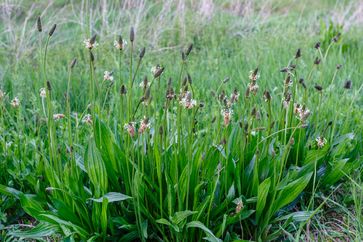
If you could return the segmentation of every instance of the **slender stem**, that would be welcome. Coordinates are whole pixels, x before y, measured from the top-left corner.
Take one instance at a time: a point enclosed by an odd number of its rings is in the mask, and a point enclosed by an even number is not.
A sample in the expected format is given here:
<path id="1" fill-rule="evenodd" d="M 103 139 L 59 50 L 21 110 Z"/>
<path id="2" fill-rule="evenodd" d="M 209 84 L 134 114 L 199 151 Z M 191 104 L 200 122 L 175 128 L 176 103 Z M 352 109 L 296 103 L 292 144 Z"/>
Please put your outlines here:
<path id="1" fill-rule="evenodd" d="M 132 100 L 133 92 L 132 87 L 133 65 L 133 42 L 131 42 L 130 55 L 130 60 L 129 73 L 128 98 L 127 102 L 128 102 L 128 119 L 130 122 L 130 120 L 132 113 Z"/>

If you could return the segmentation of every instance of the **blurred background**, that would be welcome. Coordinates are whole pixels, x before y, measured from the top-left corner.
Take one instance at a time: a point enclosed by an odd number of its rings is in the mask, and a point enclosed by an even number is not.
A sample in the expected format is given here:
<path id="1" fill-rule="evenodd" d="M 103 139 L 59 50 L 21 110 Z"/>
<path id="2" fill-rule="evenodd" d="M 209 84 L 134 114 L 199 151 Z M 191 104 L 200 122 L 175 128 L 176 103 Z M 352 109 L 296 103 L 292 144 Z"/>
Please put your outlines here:
<path id="1" fill-rule="evenodd" d="M 136 48 L 146 47 L 147 56 L 144 71 L 159 63 L 165 66 L 167 76 L 174 77 L 176 60 L 180 59 L 180 51 L 190 43 L 194 43 L 193 57 L 189 68 L 197 85 L 214 85 L 227 76 L 231 77 L 231 85 L 246 85 L 249 71 L 259 65 L 261 72 L 261 83 L 272 89 L 280 79 L 279 69 L 287 64 L 298 48 L 302 49 L 304 65 L 311 65 L 316 54 L 313 47 L 318 40 L 322 43 L 322 48 L 326 48 L 337 33 L 343 33 L 338 52 L 331 51 L 333 57 L 328 62 L 334 70 L 336 64 L 349 65 L 342 70 L 338 82 L 343 83 L 345 79 L 362 79 L 362 67 L 363 1 L 359 0 L 346 1 L 330 0 L 292 0 L 177 0 L 151 1 L 135 0 L 114 1 L 106 0 L 94 1 L 90 0 L 74 1 L 57 0 L 51 1 L 0 0 L 0 87 L 19 95 L 29 88 L 39 90 L 41 83 L 36 81 L 39 77 L 35 70 L 38 66 L 39 47 L 53 24 L 57 24 L 57 29 L 50 44 L 49 67 L 52 77 L 61 90 L 66 79 L 65 70 L 70 60 L 77 57 L 81 66 L 88 63 L 81 61 L 88 57 L 82 41 L 97 33 L 100 45 L 96 53 L 101 76 L 105 69 L 117 68 L 117 60 L 113 46 L 113 42 L 119 34 L 128 39 L 130 26 L 134 26 L 136 33 Z M 42 36 L 36 31 L 36 20 L 40 15 L 44 26 Z M 79 77 L 75 84 L 82 85 L 83 73 L 87 73 L 87 68 L 80 68 Z M 325 80 L 316 80 L 322 84 Z"/>

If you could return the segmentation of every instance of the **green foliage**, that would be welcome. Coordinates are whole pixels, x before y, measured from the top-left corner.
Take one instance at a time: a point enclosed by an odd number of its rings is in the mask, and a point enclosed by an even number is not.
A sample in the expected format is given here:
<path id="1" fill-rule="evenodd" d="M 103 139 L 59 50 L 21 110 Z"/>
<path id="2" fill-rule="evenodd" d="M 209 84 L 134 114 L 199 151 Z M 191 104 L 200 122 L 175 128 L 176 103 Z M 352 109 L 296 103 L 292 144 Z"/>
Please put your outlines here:
<path id="1" fill-rule="evenodd" d="M 187 38 L 193 39 L 193 47 L 182 48 L 182 59 L 177 51 L 156 51 L 149 46 L 153 44 L 137 30 L 135 43 L 122 35 L 129 43 L 123 50 L 112 48 L 112 41 L 107 34 L 95 37 L 100 46 L 88 49 L 81 45 L 78 28 L 68 48 L 56 41 L 68 28 L 57 29 L 54 36 L 49 37 L 47 32 L 38 33 L 35 39 L 39 40 L 30 54 L 16 64 L 9 63 L 0 88 L 7 93 L 0 98 L 0 221 L 1 237 L 11 241 L 17 239 L 81 241 L 201 241 L 262 241 L 294 239 L 293 232 L 300 236 L 301 228 L 320 213 L 328 199 L 316 206 L 314 199 L 346 179 L 362 165 L 362 87 L 357 84 L 360 77 L 362 55 L 353 51 L 356 45 L 347 45 L 350 36 L 338 25 L 321 26 L 321 45 L 319 49 L 312 48 L 309 32 L 297 31 L 297 26 L 287 26 L 280 23 L 284 31 L 280 33 L 274 21 L 253 26 L 234 26 L 238 33 L 233 33 L 226 27 L 232 20 L 232 14 L 225 18 L 218 15 L 202 31 L 192 30 Z M 183 33 L 173 35 L 166 31 L 161 33 L 165 45 L 183 40 Z M 358 212 L 361 205 L 359 189 L 354 185 L 352 199 Z M 343 80 L 347 78 L 353 79 L 352 89 L 343 89 Z M 148 48 L 144 58 L 136 51 L 146 43 Z M 39 97 L 38 90 L 48 84 L 46 97 Z M 12 100 L 17 94 L 21 99 L 19 107 L 12 105 Z M 76 57 L 78 61 L 74 67 L 65 63 Z M 150 13 L 157 12 L 158 2 L 150 6 Z M 295 45 L 301 45 L 302 57 L 296 54 Z M 95 20 L 94 31 L 99 30 L 102 22 Z M 152 72 L 148 71 L 156 62 L 161 64 Z M 223 4 L 223 11 L 231 11 L 229 4 Z M 313 64 L 316 56 L 322 57 L 319 64 Z M 344 62 L 344 69 L 337 69 L 335 65 Z M 322 90 L 316 91 L 315 84 L 322 85 Z M 18 225 L 24 220 L 28 228 Z M 331 40 L 340 34 L 338 42 Z M 282 11 L 278 5 L 274 11 Z M 289 35 L 289 40 L 281 38 Z"/>

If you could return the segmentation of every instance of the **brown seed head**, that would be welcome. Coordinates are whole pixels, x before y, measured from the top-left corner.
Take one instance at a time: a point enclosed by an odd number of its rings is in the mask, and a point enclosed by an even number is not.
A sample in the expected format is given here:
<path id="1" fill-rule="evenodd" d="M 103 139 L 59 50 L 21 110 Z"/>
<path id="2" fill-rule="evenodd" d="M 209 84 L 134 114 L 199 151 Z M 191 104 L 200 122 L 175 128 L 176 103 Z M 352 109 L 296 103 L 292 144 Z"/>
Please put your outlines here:
<path id="1" fill-rule="evenodd" d="M 347 89 L 351 89 L 352 87 L 352 81 L 350 80 L 346 80 L 344 84 L 344 88 Z"/>
<path id="2" fill-rule="evenodd" d="M 300 77 L 299 82 L 303 87 L 304 88 L 306 88 L 306 86 L 305 82 L 303 78 L 301 78 Z"/>
<path id="3" fill-rule="evenodd" d="M 271 100 L 271 96 L 269 91 L 265 90 L 264 93 L 264 97 L 266 102 L 269 102 Z"/>
<path id="4" fill-rule="evenodd" d="M 49 32 L 49 36 L 52 36 L 54 33 L 57 25 L 55 23 Z"/>
<path id="5" fill-rule="evenodd" d="M 140 60 L 143 59 L 144 55 L 145 55 L 145 51 L 146 51 L 145 47 L 143 47 L 140 52 L 139 56 Z"/>
<path id="6" fill-rule="evenodd" d="M 38 32 L 42 32 L 42 25 L 40 15 L 37 19 L 37 28 Z"/>
<path id="7" fill-rule="evenodd" d="M 131 27 L 130 32 L 130 42 L 134 42 L 135 36 L 134 29 L 135 28 Z"/>
<path id="8" fill-rule="evenodd" d="M 48 79 L 47 84 L 47 88 L 50 93 L 52 89 L 50 81 Z"/>
<path id="9" fill-rule="evenodd" d="M 77 60 L 78 59 L 74 58 L 71 63 L 70 66 L 71 69 L 73 69 L 77 62 Z"/>
<path id="10" fill-rule="evenodd" d="M 192 43 L 190 44 L 189 45 L 185 53 L 186 56 L 190 56 L 189 55 L 193 48 L 193 44 Z"/>
<path id="11" fill-rule="evenodd" d="M 295 55 L 295 59 L 297 59 L 301 57 L 301 49 L 299 48 L 296 53 Z"/>
<path id="12" fill-rule="evenodd" d="M 321 61 L 317 56 L 314 61 L 315 66 L 316 65 L 319 65 Z"/>
<path id="13" fill-rule="evenodd" d="M 336 43 L 337 42 L 339 41 L 341 34 L 342 33 L 339 33 L 335 36 L 333 36 L 335 37 L 331 40 Z"/>
<path id="14" fill-rule="evenodd" d="M 161 68 L 158 68 L 156 72 L 154 74 L 154 78 L 156 78 L 160 76 L 163 72 L 165 68 L 163 67 L 159 67 Z"/>
<path id="15" fill-rule="evenodd" d="M 97 37 L 97 36 L 95 33 L 91 38 L 90 41 L 89 41 L 92 46 L 95 42 Z"/>
<path id="16" fill-rule="evenodd" d="M 122 85 L 120 89 L 120 93 L 121 95 L 125 95 L 127 92 L 125 85 Z"/>
<path id="17" fill-rule="evenodd" d="M 314 47 L 315 49 L 319 49 L 321 45 L 321 43 L 319 42 L 317 42 Z"/>
<path id="18" fill-rule="evenodd" d="M 321 92 L 323 89 L 323 87 L 319 85 L 316 84 L 314 87 L 317 91 Z"/>

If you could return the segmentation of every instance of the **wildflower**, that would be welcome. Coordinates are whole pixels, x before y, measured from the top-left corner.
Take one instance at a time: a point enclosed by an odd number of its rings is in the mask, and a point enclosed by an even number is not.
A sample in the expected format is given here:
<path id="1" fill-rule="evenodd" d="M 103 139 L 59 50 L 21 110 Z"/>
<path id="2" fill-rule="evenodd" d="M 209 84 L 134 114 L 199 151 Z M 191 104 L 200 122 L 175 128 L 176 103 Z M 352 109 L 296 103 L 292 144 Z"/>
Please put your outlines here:
<path id="1" fill-rule="evenodd" d="M 233 93 L 231 95 L 231 101 L 230 101 L 232 104 L 237 102 L 239 98 L 240 95 L 237 89 L 234 89 Z"/>
<path id="2" fill-rule="evenodd" d="M 226 98 L 225 92 L 223 89 L 219 95 L 219 97 L 218 97 L 220 102 L 223 102 Z"/>
<path id="3" fill-rule="evenodd" d="M 114 77 L 113 76 L 113 72 L 111 71 L 112 72 L 106 71 L 104 73 L 104 77 L 103 77 L 105 81 L 107 80 L 113 82 Z"/>
<path id="4" fill-rule="evenodd" d="M 315 139 L 315 140 L 319 149 L 323 148 L 327 142 L 327 140 L 323 137 L 320 136 Z"/>
<path id="5" fill-rule="evenodd" d="M 223 115 L 224 121 L 224 125 L 227 126 L 228 126 L 231 120 L 231 118 L 233 114 L 233 110 L 226 108 L 224 109 L 222 109 L 221 114 Z"/>
<path id="6" fill-rule="evenodd" d="M 39 94 L 41 98 L 45 98 L 46 96 L 46 88 L 41 88 L 39 92 L 41 93 Z"/>
<path id="7" fill-rule="evenodd" d="M 236 205 L 235 212 L 236 214 L 240 213 L 240 212 L 244 207 L 243 202 L 241 198 L 237 198 L 234 202 Z"/>
<path id="8" fill-rule="evenodd" d="M 251 70 L 250 73 L 249 78 L 250 80 L 255 82 L 256 81 L 258 80 L 260 76 L 258 72 L 258 68 L 254 69 L 256 70 Z"/>
<path id="9" fill-rule="evenodd" d="M 248 89 L 248 93 L 253 93 L 255 96 L 257 92 L 259 88 L 259 87 L 256 83 L 250 82 L 252 83 L 249 83 L 248 87 L 247 91 Z"/>
<path id="10" fill-rule="evenodd" d="M 197 103 L 196 100 L 192 99 L 192 96 L 190 92 L 188 90 L 183 96 L 181 99 L 180 104 L 185 107 L 183 108 L 190 109 L 191 109 L 196 106 Z"/>
<path id="11" fill-rule="evenodd" d="M 58 113 L 59 114 L 54 114 L 53 117 L 54 120 L 59 120 L 64 118 L 66 116 L 64 114 Z"/>
<path id="12" fill-rule="evenodd" d="M 290 75 L 289 74 L 285 80 L 285 87 L 288 87 L 292 86 L 293 82 Z"/>
<path id="13" fill-rule="evenodd" d="M 166 96 L 167 99 L 170 100 L 174 99 L 176 95 L 175 94 L 173 88 L 170 87 L 167 91 Z"/>
<path id="14" fill-rule="evenodd" d="M 150 86 L 151 82 L 149 82 L 147 78 L 146 76 L 142 82 L 140 82 L 139 87 L 145 89 Z"/>
<path id="15" fill-rule="evenodd" d="M 141 135 L 144 131 L 145 133 L 145 130 L 150 129 L 150 126 L 149 119 L 144 116 L 144 117 L 140 122 L 140 127 L 138 131 Z"/>
<path id="16" fill-rule="evenodd" d="M 95 35 L 90 39 L 86 39 L 82 42 L 84 43 L 86 48 L 91 50 L 92 49 L 98 46 L 98 43 L 96 41 L 96 35 Z"/>
<path id="17" fill-rule="evenodd" d="M 128 133 L 132 138 L 135 134 L 135 122 L 128 122 L 130 123 L 126 123 L 124 126 L 124 128 Z"/>
<path id="18" fill-rule="evenodd" d="M 341 64 L 337 64 L 336 67 L 337 70 L 341 69 L 343 65 Z"/>
<path id="19" fill-rule="evenodd" d="M 271 100 L 271 96 L 269 91 L 265 90 L 267 91 L 264 91 L 264 98 L 265 102 L 269 102 Z"/>
<path id="20" fill-rule="evenodd" d="M 299 104 L 294 104 L 294 112 L 298 119 L 303 123 L 305 122 L 310 115 L 311 114 L 310 110 L 306 108 L 306 107 Z"/>
<path id="21" fill-rule="evenodd" d="M 127 44 L 127 41 L 121 38 L 123 37 L 119 36 L 117 41 L 116 39 L 114 42 L 114 44 L 115 48 L 121 51 L 122 50 L 124 50 Z"/>
<path id="22" fill-rule="evenodd" d="M 10 105 L 14 108 L 18 108 L 20 105 L 20 99 L 19 101 L 18 97 L 14 97 L 14 98 L 15 99 L 11 100 Z"/>
<path id="23" fill-rule="evenodd" d="M 259 78 L 258 68 L 254 69 L 256 70 L 251 71 L 249 76 L 250 82 L 248 85 L 245 96 L 248 97 L 249 97 L 249 94 L 252 93 L 253 93 L 255 96 L 257 92 L 259 88 L 259 87 L 256 82 Z"/>
<path id="24" fill-rule="evenodd" d="M 285 96 L 285 97 L 283 101 L 283 106 L 286 110 L 288 108 L 291 100 L 291 94 L 289 93 L 288 92 Z"/>
<path id="25" fill-rule="evenodd" d="M 161 65 L 157 65 L 153 67 L 152 66 L 151 71 L 154 77 L 155 78 L 159 77 L 163 72 L 164 71 L 164 67 L 159 66 Z"/>
<path id="26" fill-rule="evenodd" d="M 296 115 L 299 114 L 301 106 L 300 104 L 296 103 L 294 105 L 294 112 Z"/>
<path id="27" fill-rule="evenodd" d="M 82 123 L 91 124 L 92 124 L 93 120 L 92 122 L 92 116 L 90 114 L 86 114 L 82 119 Z"/>
<path id="28" fill-rule="evenodd" d="M 250 94 L 250 89 L 248 87 L 245 93 L 245 97 L 248 98 Z"/>

